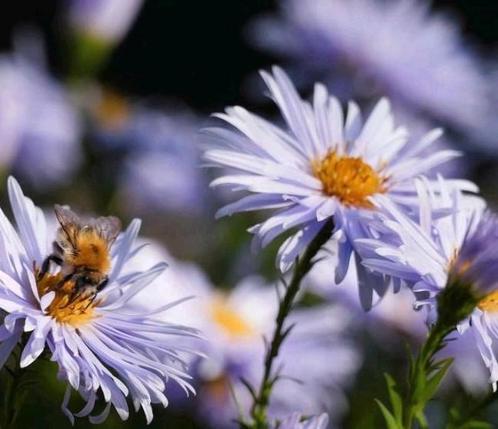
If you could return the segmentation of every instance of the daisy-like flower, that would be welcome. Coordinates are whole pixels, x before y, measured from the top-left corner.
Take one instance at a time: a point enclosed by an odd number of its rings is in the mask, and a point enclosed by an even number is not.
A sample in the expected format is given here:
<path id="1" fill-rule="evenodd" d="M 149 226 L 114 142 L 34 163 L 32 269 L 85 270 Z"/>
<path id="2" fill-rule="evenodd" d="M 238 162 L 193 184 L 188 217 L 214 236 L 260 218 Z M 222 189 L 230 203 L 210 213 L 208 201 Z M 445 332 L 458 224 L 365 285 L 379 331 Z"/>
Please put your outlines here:
<path id="1" fill-rule="evenodd" d="M 76 170 L 80 164 L 82 154 L 80 145 L 81 127 L 80 118 L 76 108 L 72 105 L 68 95 L 63 87 L 49 76 L 43 62 L 44 53 L 33 35 L 22 35 L 21 40 L 16 43 L 23 45 L 15 54 L 0 56 L 0 137 L 2 144 L 0 159 L 0 168 L 8 172 L 12 169 L 16 174 L 30 181 L 33 186 L 40 188 L 53 186 L 65 182 Z"/>
<path id="2" fill-rule="evenodd" d="M 358 303 L 358 286 L 353 268 L 342 284 L 337 287 L 330 287 L 330 279 L 333 275 L 333 267 L 329 259 L 331 254 L 335 256 L 336 250 L 333 241 L 318 256 L 319 260 L 313 267 L 305 281 L 309 291 L 348 309 L 356 323 L 357 327 L 365 330 L 380 349 L 396 356 L 404 350 L 400 345 L 408 340 L 421 346 L 427 337 L 428 329 L 427 322 L 428 308 L 421 308 L 414 312 L 415 296 L 409 288 L 401 288 L 399 293 L 387 292 L 380 303 L 366 313 Z M 457 383 L 470 393 L 476 395 L 484 393 L 487 387 L 488 370 L 485 366 L 475 345 L 475 340 L 472 332 L 468 330 L 447 343 L 445 347 L 440 353 L 441 358 L 452 357 L 454 361 L 445 380 L 446 386 L 453 386 Z M 327 255 L 329 258 L 320 258 Z"/>
<path id="3" fill-rule="evenodd" d="M 441 179 L 438 191 L 431 190 L 422 179 L 418 183 L 421 204 L 418 223 L 409 218 L 392 205 L 388 214 L 378 214 L 379 224 L 371 226 L 382 231 L 378 239 L 363 239 L 358 241 L 358 245 L 369 253 L 370 257 L 362 261 L 369 269 L 401 279 L 419 296 L 419 303 L 437 311 L 437 317 L 458 325 L 458 332 L 462 333 L 469 329 L 473 331 L 478 350 L 490 372 L 490 380 L 495 387 L 498 380 L 498 362 L 493 347 L 497 339 L 498 316 L 498 249 L 496 242 L 498 235 L 498 221 L 497 216 L 484 211 L 484 203 L 479 199 L 463 195 Z M 460 305 L 450 305 L 459 300 Z"/>
<path id="4" fill-rule="evenodd" d="M 8 192 L 16 229 L 0 211 L 0 307 L 4 314 L 0 330 L 0 366 L 5 363 L 13 349 L 21 342 L 22 348 L 20 367 L 26 367 L 38 358 L 44 350 L 48 350 L 52 360 L 58 364 L 60 377 L 68 383 L 62 410 L 72 419 L 89 415 L 93 423 L 104 421 L 113 406 L 123 420 L 129 416 L 128 397 L 137 411 L 142 407 L 148 423 L 153 419 L 152 404 L 167 405 L 166 384 L 167 380 L 176 381 L 187 393 L 193 392 L 186 369 L 185 356 L 193 352 L 191 348 L 183 348 L 182 341 L 187 337 L 196 337 L 198 331 L 171 323 L 158 321 L 156 315 L 177 303 L 171 302 L 160 307 L 153 306 L 137 311 L 127 305 L 133 296 L 148 286 L 167 267 L 163 262 L 144 270 L 123 274 L 123 267 L 141 250 L 134 244 L 141 222 L 135 219 L 111 247 L 111 267 L 108 286 L 101 291 L 94 300 L 85 295 L 70 303 L 72 288 L 59 287 L 62 274 L 58 272 L 37 276 L 42 264 L 51 251 L 51 243 L 56 235 L 49 233 L 44 215 L 23 193 L 17 182 L 11 177 L 8 182 Z M 67 407 L 73 388 L 86 400 L 86 405 L 74 415 Z M 92 415 L 97 397 L 103 397 L 107 404 L 101 412 Z M 22 336 L 27 336 L 27 343 L 22 342 Z"/>
<path id="5" fill-rule="evenodd" d="M 89 101 L 89 107 L 93 113 L 94 127 L 95 150 L 102 154 L 102 158 L 111 160 L 119 172 L 117 178 L 120 194 L 134 210 L 146 215 L 157 210 L 168 213 L 180 213 L 184 215 L 198 216 L 207 210 L 208 202 L 207 194 L 208 182 L 203 170 L 199 168 L 201 153 L 198 143 L 199 120 L 188 108 L 164 109 L 152 108 L 139 102 L 133 102 L 121 95 L 107 90 L 97 91 L 101 93 Z M 168 174 L 163 174 L 166 169 Z"/>
<path id="6" fill-rule="evenodd" d="M 278 253 L 278 263 L 282 271 L 286 271 L 305 247 L 310 243 L 329 219 L 333 218 L 336 238 L 340 241 L 339 258 L 336 271 L 336 282 L 340 283 L 347 272 L 351 256 L 354 252 L 354 239 L 368 235 L 368 224 L 378 204 L 386 200 L 407 204 L 416 202 L 413 178 L 457 156 L 457 152 L 450 150 L 438 151 L 422 157 L 420 153 L 442 134 L 438 129 L 430 132 L 408 150 L 403 150 L 409 141 L 406 131 L 394 124 L 389 102 L 385 99 L 380 100 L 364 123 L 355 102 L 350 102 L 345 116 L 337 99 L 329 95 L 322 85 L 316 84 L 312 103 L 303 101 L 284 72 L 276 66 L 272 75 L 262 71 L 262 76 L 289 129 L 284 130 L 238 106 L 226 109 L 226 113 L 216 115 L 234 128 L 211 128 L 217 141 L 205 152 L 205 158 L 213 165 L 232 169 L 234 174 L 225 175 L 213 181 L 211 186 L 225 186 L 234 191 L 245 191 L 251 194 L 221 209 L 218 217 L 238 212 L 265 209 L 280 209 L 273 216 L 252 228 L 256 244 L 265 246 L 278 236 L 294 228 L 299 230 L 284 242 Z M 381 276 L 368 278 L 363 265 L 357 265 L 358 277 L 361 283 L 360 295 L 363 305 L 368 308 L 371 304 L 374 289 L 380 296 L 385 290 L 385 281 Z M 474 185 L 464 182 L 460 185 L 474 190 Z"/>
<path id="7" fill-rule="evenodd" d="M 457 127 L 470 126 L 480 121 L 487 108 L 487 84 L 478 59 L 462 39 L 458 26 L 447 17 L 439 13 L 430 13 L 428 1 L 408 0 L 312 0 L 304 2 L 299 0 L 281 0 L 281 16 L 260 19 L 252 32 L 258 44 L 294 61 L 308 76 L 310 70 L 327 77 L 335 91 L 359 97 L 385 94 L 413 109 L 424 112 L 450 122 Z M 466 100 L 465 106 L 459 102 L 461 96 Z"/>
<path id="8" fill-rule="evenodd" d="M 304 418 L 297 413 L 292 414 L 292 415 L 285 419 L 276 426 L 275 429 L 326 429 L 329 421 L 329 417 L 325 414 L 315 417 L 308 418 Z"/>
<path id="9" fill-rule="evenodd" d="M 149 290 L 145 290 L 136 297 L 137 305 L 145 305 L 152 295 L 156 301 L 161 297 L 166 301 L 176 300 L 183 295 L 195 295 L 195 298 L 161 315 L 161 320 L 172 321 L 171 316 L 185 324 L 199 328 L 207 340 L 202 343 L 202 350 L 208 358 L 192 362 L 198 394 L 196 400 L 188 403 L 195 405 L 198 416 L 217 428 L 235 428 L 239 410 L 233 396 L 247 417 L 253 401 L 241 378 L 256 386 L 260 383 L 265 349 L 262 337 L 271 335 L 278 306 L 275 290 L 256 277 L 247 277 L 231 291 L 216 290 L 198 267 L 168 258 L 171 267 L 163 273 L 164 281 L 174 286 L 166 292 L 156 280 Z M 347 333 L 352 323 L 348 310 L 338 305 L 328 305 L 315 308 L 295 310 L 288 321 L 296 325 L 282 347 L 277 364 L 283 377 L 274 387 L 269 412 L 271 418 L 281 418 L 295 411 L 307 416 L 328 411 L 332 421 L 338 418 L 347 408 L 347 400 L 344 390 L 350 385 L 361 362 L 361 358 L 354 344 L 347 339 Z M 165 254 L 160 247 L 149 247 L 143 253 Z"/>

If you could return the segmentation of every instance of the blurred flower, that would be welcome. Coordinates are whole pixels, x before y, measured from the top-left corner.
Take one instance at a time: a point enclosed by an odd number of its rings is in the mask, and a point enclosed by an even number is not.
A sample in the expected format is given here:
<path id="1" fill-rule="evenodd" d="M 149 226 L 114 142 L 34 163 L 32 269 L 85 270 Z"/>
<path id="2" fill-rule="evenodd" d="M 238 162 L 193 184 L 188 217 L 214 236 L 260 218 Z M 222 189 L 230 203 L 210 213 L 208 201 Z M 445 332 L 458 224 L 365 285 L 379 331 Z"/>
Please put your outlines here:
<path id="1" fill-rule="evenodd" d="M 100 146 L 97 148 L 110 158 L 110 162 L 117 163 L 116 168 L 120 172 L 117 177 L 121 198 L 126 201 L 128 206 L 133 202 L 133 209 L 145 213 L 158 211 L 197 215 L 206 210 L 208 187 L 204 171 L 200 167 L 200 151 L 198 139 L 199 119 L 186 109 L 177 108 L 176 112 L 168 112 L 133 104 L 117 94 L 105 90 L 94 105 L 94 116 L 96 120 L 96 139 Z"/>
<path id="2" fill-rule="evenodd" d="M 442 14 L 430 13 L 429 2 L 413 0 L 313 0 L 305 2 L 298 0 L 281 0 L 281 17 L 267 17 L 258 21 L 252 31 L 253 37 L 260 46 L 292 59 L 303 71 L 302 75 L 309 75 L 309 71 L 321 73 L 337 93 L 344 92 L 349 97 L 374 97 L 385 94 L 417 111 L 425 112 L 447 121 L 460 128 L 473 126 L 480 121 L 487 108 L 487 85 L 479 62 L 475 55 L 465 44 L 456 25 Z"/>
<path id="3" fill-rule="evenodd" d="M 372 256 L 362 262 L 373 270 L 402 279 L 412 288 L 419 298 L 419 304 L 438 310 L 437 317 L 455 321 L 458 325 L 458 332 L 462 333 L 469 329 L 473 331 L 478 350 L 491 373 L 490 381 L 495 385 L 498 380 L 498 363 L 493 347 L 498 325 L 497 313 L 498 251 L 496 244 L 498 237 L 498 219 L 493 215 L 483 212 L 483 201 L 464 196 L 441 181 L 438 191 L 431 191 L 425 182 L 419 181 L 419 194 L 421 202 L 419 225 L 391 206 L 388 216 L 380 213 L 378 229 L 383 231 L 378 239 L 360 240 L 359 245 L 367 248 Z M 453 303 L 455 298 L 466 300 L 447 309 L 447 304 Z M 450 210 L 450 214 L 445 216 L 435 213 Z"/>
<path id="4" fill-rule="evenodd" d="M 139 12 L 144 0 L 69 0 L 68 4 L 69 10 L 69 21 L 74 31 L 99 40 L 112 44 L 116 44 L 125 36 Z"/>
<path id="5" fill-rule="evenodd" d="M 234 130 L 223 128 L 211 128 L 211 133 L 217 139 L 204 155 L 212 165 L 232 168 L 236 174 L 223 176 L 213 181 L 211 186 L 225 186 L 234 191 L 246 191 L 253 194 L 223 208 L 218 212 L 218 216 L 230 215 L 237 212 L 265 209 L 282 209 L 267 220 L 251 229 L 257 245 L 265 246 L 281 234 L 298 227 L 298 231 L 281 245 L 277 258 L 281 271 L 287 270 L 329 219 L 334 218 L 335 236 L 340 242 L 339 256 L 336 272 L 336 282 L 340 283 L 344 278 L 350 264 L 351 255 L 355 253 L 362 305 L 368 309 L 371 305 L 374 289 L 379 296 L 386 290 L 386 280 L 380 276 L 368 276 L 355 251 L 354 239 L 368 235 L 368 224 L 376 206 L 386 200 L 407 204 L 417 204 L 413 179 L 420 174 L 429 172 L 442 163 L 456 157 L 458 153 L 450 150 L 434 152 L 422 157 L 420 153 L 433 143 L 441 134 L 441 130 L 434 129 L 407 150 L 403 150 L 409 140 L 404 128 L 395 126 L 388 101 L 384 99 L 378 102 L 364 124 L 359 109 L 355 103 L 350 101 L 345 119 L 340 105 L 336 98 L 330 96 L 321 84 L 315 86 L 313 103 L 302 101 L 284 71 L 275 66 L 273 75 L 261 73 L 288 126 L 288 130 L 281 129 L 240 107 L 229 108 L 218 117 L 233 126 Z M 460 185 L 475 190 L 475 185 L 465 182 Z"/>
<path id="6" fill-rule="evenodd" d="M 69 179 L 81 162 L 80 137 L 80 118 L 63 87 L 49 77 L 41 64 L 34 63 L 31 59 L 19 54 L 10 56 L 5 55 L 0 57 L 0 136 L 2 148 L 0 157 L 1 167 L 8 171 L 12 167 L 15 173 L 29 181 L 31 185 L 41 188 L 58 185 Z"/>
<path id="7" fill-rule="evenodd" d="M 96 301 L 86 296 L 68 305 L 73 288 L 67 288 L 67 282 L 60 288 L 62 273 L 47 273 L 42 277 L 38 276 L 41 265 L 50 252 L 50 235 L 43 212 L 24 196 L 16 181 L 10 177 L 8 184 L 9 197 L 17 229 L 0 212 L 0 235 L 2 239 L 0 267 L 0 306 L 6 314 L 0 327 L 0 364 L 4 364 L 15 346 L 21 341 L 24 334 L 29 336 L 20 356 L 20 367 L 26 367 L 37 359 L 46 348 L 50 351 L 51 359 L 59 365 L 59 376 L 68 382 L 62 410 L 71 419 L 89 415 L 93 410 L 100 390 L 107 405 L 100 414 L 89 416 L 94 424 L 105 420 L 113 405 L 121 419 L 127 419 L 129 412 L 126 398 L 130 397 L 136 410 L 142 407 L 148 423 L 152 420 L 152 404 L 161 403 L 164 407 L 169 403 L 165 395 L 166 382 L 171 378 L 188 393 L 194 390 L 187 381 L 186 365 L 182 356 L 194 352 L 182 346 L 182 338 L 197 336 L 196 331 L 176 324 L 156 321 L 155 315 L 176 304 L 171 302 L 160 307 L 151 304 L 140 312 L 134 312 L 128 305 L 129 300 L 138 292 L 148 286 L 167 266 L 162 262 L 144 270 L 122 274 L 122 269 L 139 250 L 133 245 L 141 223 L 135 219 L 111 248 L 112 263 L 108 286 L 100 292 Z M 84 408 L 74 415 L 67 407 L 72 389 L 77 390 L 86 401 Z"/>
<path id="8" fill-rule="evenodd" d="M 256 387 L 261 380 L 264 351 L 263 335 L 269 335 L 273 329 L 277 308 L 277 302 L 274 289 L 267 286 L 261 279 L 254 277 L 247 278 L 230 291 L 215 290 L 201 271 L 192 264 L 174 261 L 163 275 L 165 282 L 175 287 L 164 289 L 159 282 L 154 282 L 150 289 L 135 297 L 137 305 L 147 305 L 153 296 L 154 302 L 177 300 L 180 296 L 195 295 L 195 298 L 177 307 L 178 314 L 172 309 L 159 317 L 170 322 L 172 316 L 178 322 L 199 328 L 207 339 L 204 351 L 208 358 L 198 362 L 195 379 L 198 383 L 197 410 L 201 417 L 208 419 L 214 427 L 235 427 L 234 419 L 239 417 L 234 395 L 245 414 L 250 410 L 251 398 L 240 378 L 243 378 Z M 270 406 L 271 417 L 285 416 L 296 409 L 307 415 L 328 410 L 335 419 L 345 410 L 347 404 L 343 389 L 350 384 L 360 362 L 360 356 L 350 342 L 345 339 L 345 333 L 352 321 L 347 311 L 339 306 L 325 306 L 316 308 L 296 310 L 288 323 L 295 323 L 295 327 L 282 347 L 277 365 L 282 369 L 282 379 L 275 385 Z M 151 255 L 167 255 L 166 251 L 157 245 L 143 249 Z"/>
<path id="9" fill-rule="evenodd" d="M 315 417 L 308 418 L 304 418 L 296 412 L 290 416 L 282 421 L 275 429 L 326 429 L 329 420 L 327 415 L 325 414 Z"/>

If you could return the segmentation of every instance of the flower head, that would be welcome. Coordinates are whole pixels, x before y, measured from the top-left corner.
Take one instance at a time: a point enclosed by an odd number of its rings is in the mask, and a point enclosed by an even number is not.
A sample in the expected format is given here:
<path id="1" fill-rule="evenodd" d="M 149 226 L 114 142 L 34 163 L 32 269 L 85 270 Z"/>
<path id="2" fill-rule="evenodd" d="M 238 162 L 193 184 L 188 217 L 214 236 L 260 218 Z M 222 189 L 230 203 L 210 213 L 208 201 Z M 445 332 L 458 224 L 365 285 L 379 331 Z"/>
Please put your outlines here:
<path id="1" fill-rule="evenodd" d="M 282 271 L 286 271 L 329 219 L 334 218 L 335 236 L 340 241 L 339 260 L 336 272 L 336 281 L 340 282 L 346 275 L 354 248 L 354 238 L 367 236 L 369 220 L 379 204 L 386 200 L 405 204 L 416 203 L 413 178 L 458 155 L 454 150 L 438 151 L 423 157 L 418 154 L 440 136 L 441 130 L 432 130 L 408 150 L 403 150 L 409 141 L 406 131 L 394 124 L 389 102 L 385 99 L 380 100 L 366 121 L 362 120 L 359 109 L 354 102 L 350 102 L 345 117 L 337 99 L 329 95 L 322 85 L 316 84 L 312 104 L 302 100 L 283 71 L 275 66 L 272 74 L 261 72 L 273 98 L 283 115 L 288 129 L 284 130 L 239 107 L 226 108 L 226 113 L 216 115 L 235 129 L 215 128 L 211 131 L 219 141 L 205 153 L 205 158 L 214 165 L 231 169 L 235 173 L 223 176 L 213 181 L 212 186 L 225 186 L 234 191 L 244 191 L 252 193 L 218 211 L 219 216 L 245 211 L 264 209 L 279 209 L 269 219 L 250 229 L 255 235 L 255 243 L 264 246 L 280 235 L 294 229 L 299 230 L 281 246 L 277 260 Z M 373 289 L 382 294 L 385 289 L 385 280 L 379 276 L 366 282 L 364 267 L 358 266 L 362 302 L 366 308 L 371 305 Z M 471 190 L 475 187 L 465 183 Z"/>
<path id="2" fill-rule="evenodd" d="M 170 111 L 157 109 L 131 102 L 119 95 L 108 91 L 104 91 L 94 107 L 96 150 L 103 152 L 103 156 L 119 162 L 118 184 L 123 199 L 133 201 L 134 209 L 146 214 L 153 210 L 159 210 L 169 213 L 180 213 L 195 216 L 206 211 L 208 199 L 206 193 L 208 187 L 204 172 L 198 167 L 201 155 L 198 143 L 198 134 L 199 120 L 189 109 Z"/>
<path id="3" fill-rule="evenodd" d="M 234 396 L 247 416 L 253 400 L 240 378 L 256 387 L 261 380 L 265 349 L 262 337 L 271 335 L 277 310 L 275 290 L 256 277 L 247 277 L 231 291 L 216 290 L 200 272 L 192 266 L 170 260 L 171 268 L 164 275 L 170 275 L 170 282 L 176 286 L 169 293 L 185 287 L 185 275 L 190 279 L 187 294 L 194 294 L 199 298 L 185 303 L 183 314 L 184 323 L 199 328 L 206 338 L 203 351 L 208 357 L 194 364 L 196 385 L 198 392 L 197 410 L 200 416 L 218 428 L 232 427 L 234 419 L 238 417 Z M 341 415 L 347 407 L 347 400 L 343 390 L 350 385 L 361 362 L 358 350 L 345 336 L 352 322 L 348 312 L 341 306 L 328 305 L 315 308 L 296 310 L 289 320 L 295 327 L 282 346 L 277 365 L 281 370 L 282 379 L 275 384 L 268 414 L 273 418 L 279 418 L 297 410 L 306 415 L 329 411 L 332 420 Z M 167 311 L 163 317 L 168 318 L 171 313 Z M 143 298 L 150 292 L 144 291 Z"/>
<path id="4" fill-rule="evenodd" d="M 75 107 L 71 103 L 68 95 L 63 88 L 49 76 L 43 66 L 22 52 L 9 56 L 4 55 L 0 57 L 0 138 L 2 142 L 2 149 L 0 157 L 0 168 L 11 169 L 37 187 L 50 187 L 61 183 L 74 173 L 81 161 L 80 134 L 80 119 Z M 38 50 L 39 46 L 30 46 L 30 50 Z M 27 43 L 35 43 L 30 39 Z"/>
<path id="5" fill-rule="evenodd" d="M 135 219 L 112 247 L 108 285 L 95 296 L 82 293 L 75 298 L 75 287 L 62 279 L 61 271 L 50 271 L 40 277 L 40 270 L 51 249 L 50 243 L 56 236 L 50 233 L 43 213 L 23 193 L 15 180 L 10 178 L 8 184 L 9 198 L 17 229 L 0 211 L 0 307 L 5 313 L 0 329 L 0 364 L 4 364 L 13 349 L 21 340 L 24 333 L 29 336 L 26 344 L 22 344 L 21 367 L 26 367 L 38 358 L 46 348 L 49 352 L 52 360 L 58 364 L 60 377 L 69 383 L 62 409 L 73 421 L 75 416 L 66 408 L 73 388 L 87 401 L 83 409 L 74 415 L 80 418 L 93 412 L 97 397 L 101 395 L 107 404 L 101 414 L 89 416 L 92 422 L 104 421 L 112 405 L 123 420 L 129 416 L 128 397 L 136 410 L 142 408 L 149 423 L 152 419 L 152 404 L 159 403 L 166 407 L 168 401 L 165 393 L 166 383 L 171 378 L 188 393 L 194 391 L 189 383 L 184 357 L 194 351 L 182 346 L 182 338 L 196 336 L 195 330 L 174 324 L 158 321 L 155 315 L 176 304 L 172 303 L 161 308 L 150 306 L 137 312 L 127 304 L 139 291 L 147 287 L 167 266 L 162 262 L 144 270 L 123 274 L 123 267 L 140 250 L 134 244 L 141 222 Z"/>
<path id="6" fill-rule="evenodd" d="M 384 94 L 418 111 L 427 112 L 460 127 L 472 125 L 481 120 L 486 108 L 487 84 L 476 55 L 466 46 L 455 23 L 440 13 L 430 13 L 428 1 L 406 0 L 313 0 L 305 2 L 298 0 L 282 0 L 280 17 L 264 18 L 256 22 L 253 33 L 258 45 L 276 51 L 279 55 L 291 58 L 307 75 L 311 69 L 324 77 L 337 91 L 360 97 Z M 458 101 L 463 97 L 466 101 L 465 105 Z"/>
<path id="7" fill-rule="evenodd" d="M 440 179 L 439 189 L 432 189 L 422 179 L 418 183 L 421 204 L 417 222 L 413 220 L 392 206 L 388 214 L 379 214 L 380 223 L 374 227 L 381 231 L 378 239 L 362 239 L 357 244 L 371 255 L 362 261 L 369 269 L 401 279 L 416 293 L 420 304 L 437 311 L 437 317 L 457 326 L 460 334 L 472 328 L 479 352 L 491 373 L 491 382 L 496 385 L 498 378 L 498 362 L 493 348 L 498 325 L 498 281 L 498 248 L 495 243 L 498 236 L 498 217 L 485 211 L 483 201 L 475 197 L 465 196 Z"/>

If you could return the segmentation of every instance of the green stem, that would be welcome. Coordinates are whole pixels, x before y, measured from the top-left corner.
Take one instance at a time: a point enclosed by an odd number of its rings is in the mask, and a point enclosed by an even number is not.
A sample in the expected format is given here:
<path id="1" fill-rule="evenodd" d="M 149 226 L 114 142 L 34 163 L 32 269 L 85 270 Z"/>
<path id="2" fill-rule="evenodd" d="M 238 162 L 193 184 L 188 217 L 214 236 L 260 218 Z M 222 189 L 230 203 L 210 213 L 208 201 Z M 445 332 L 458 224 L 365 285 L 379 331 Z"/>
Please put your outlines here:
<path id="1" fill-rule="evenodd" d="M 23 370 L 20 366 L 18 357 L 14 356 L 12 368 L 4 367 L 8 370 L 10 379 L 6 383 L 3 407 L 3 420 L 1 425 L 1 429 L 10 429 L 14 427 L 15 420 L 17 416 L 16 399 L 16 395 L 18 392 L 18 388 L 22 378 Z"/>
<path id="2" fill-rule="evenodd" d="M 425 342 L 410 370 L 408 385 L 408 390 L 403 413 L 403 428 L 408 429 L 412 429 L 414 419 L 417 418 L 420 428 L 423 429 L 428 427 L 423 412 L 426 404 L 431 398 L 421 394 L 424 388 L 426 383 L 434 372 L 433 359 L 435 354 L 444 347 L 444 340 L 447 335 L 454 330 L 454 326 L 449 325 L 440 319 L 431 329 Z"/>
<path id="3" fill-rule="evenodd" d="M 323 227 L 307 248 L 303 255 L 296 263 L 291 281 L 287 287 L 284 296 L 280 302 L 275 327 L 270 345 L 267 349 L 264 362 L 264 371 L 258 392 L 255 395 L 254 402 L 251 411 L 252 422 L 249 427 L 252 429 L 268 429 L 267 410 L 273 386 L 276 380 L 272 375 L 274 360 L 278 356 L 281 345 L 290 331 L 290 328 L 284 328 L 284 322 L 291 311 L 293 307 L 296 296 L 299 291 L 302 280 L 312 267 L 312 260 L 316 255 L 322 246 L 330 239 L 333 229 L 333 223 L 331 219 Z"/>

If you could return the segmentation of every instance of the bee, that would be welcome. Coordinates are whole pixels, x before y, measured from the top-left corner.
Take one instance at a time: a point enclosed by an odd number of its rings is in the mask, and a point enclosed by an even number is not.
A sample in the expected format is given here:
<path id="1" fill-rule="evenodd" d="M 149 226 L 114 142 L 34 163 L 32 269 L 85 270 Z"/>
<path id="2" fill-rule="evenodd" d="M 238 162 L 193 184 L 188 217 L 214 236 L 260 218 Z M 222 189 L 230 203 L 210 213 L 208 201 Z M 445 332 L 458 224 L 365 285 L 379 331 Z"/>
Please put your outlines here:
<path id="1" fill-rule="evenodd" d="M 39 280 L 49 271 L 51 263 L 57 264 L 63 277 L 57 287 L 61 287 L 69 282 L 74 286 L 66 306 L 79 299 L 84 300 L 89 298 L 89 306 L 93 301 L 97 294 L 107 286 L 111 262 L 110 249 L 121 230 L 121 221 L 115 217 L 100 217 L 83 222 L 75 213 L 68 208 L 56 204 L 54 209 L 59 225 L 56 238 L 53 244 L 53 253 L 46 258 L 42 265 L 39 275 Z"/>

